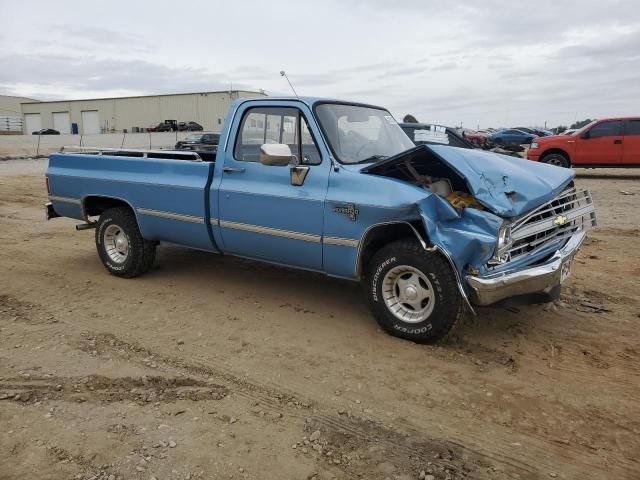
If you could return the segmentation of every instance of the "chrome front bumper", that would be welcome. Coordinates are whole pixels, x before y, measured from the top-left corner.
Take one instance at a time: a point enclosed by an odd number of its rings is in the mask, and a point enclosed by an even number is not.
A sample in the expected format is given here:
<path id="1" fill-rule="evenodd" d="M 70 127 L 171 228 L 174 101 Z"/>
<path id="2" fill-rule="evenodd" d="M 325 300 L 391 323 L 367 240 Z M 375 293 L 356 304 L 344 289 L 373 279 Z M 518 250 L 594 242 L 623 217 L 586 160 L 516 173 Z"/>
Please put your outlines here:
<path id="1" fill-rule="evenodd" d="M 550 259 L 544 263 L 531 267 L 513 271 L 501 272 L 480 277 L 467 275 L 465 279 L 470 291 L 470 299 L 473 304 L 483 306 L 492 304 L 510 297 L 540 292 L 547 293 L 561 284 L 563 267 L 572 260 L 587 235 L 583 230 L 571 236 L 564 247 L 556 251 Z"/>

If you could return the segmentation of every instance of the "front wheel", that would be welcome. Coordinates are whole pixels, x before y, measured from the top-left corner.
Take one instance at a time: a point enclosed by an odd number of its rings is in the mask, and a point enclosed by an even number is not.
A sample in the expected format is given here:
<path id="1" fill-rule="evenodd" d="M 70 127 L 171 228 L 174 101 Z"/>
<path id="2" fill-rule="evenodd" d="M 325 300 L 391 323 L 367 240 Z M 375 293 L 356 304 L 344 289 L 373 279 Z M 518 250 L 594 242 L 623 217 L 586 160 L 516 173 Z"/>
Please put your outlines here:
<path id="1" fill-rule="evenodd" d="M 114 275 L 126 278 L 132 278 L 140 275 L 151 269 L 155 258 L 156 243 L 144 239 L 141 234 L 134 214 L 129 208 L 121 207 L 106 210 L 100 217 L 97 224 L 95 238 L 96 246 L 100 259 L 107 270 Z"/>
<path id="2" fill-rule="evenodd" d="M 567 159 L 564 155 L 555 153 L 553 154 L 547 154 L 540 160 L 544 163 L 560 167 L 567 168 L 569 167 L 569 163 Z"/>
<path id="3" fill-rule="evenodd" d="M 386 331 L 392 335 L 419 343 L 434 343 L 446 336 L 463 315 L 463 301 L 458 288 L 455 275 L 449 263 L 439 253 L 426 251 L 414 240 L 406 239 L 388 244 L 374 255 L 369 265 L 366 281 L 369 304 L 379 325 Z"/>

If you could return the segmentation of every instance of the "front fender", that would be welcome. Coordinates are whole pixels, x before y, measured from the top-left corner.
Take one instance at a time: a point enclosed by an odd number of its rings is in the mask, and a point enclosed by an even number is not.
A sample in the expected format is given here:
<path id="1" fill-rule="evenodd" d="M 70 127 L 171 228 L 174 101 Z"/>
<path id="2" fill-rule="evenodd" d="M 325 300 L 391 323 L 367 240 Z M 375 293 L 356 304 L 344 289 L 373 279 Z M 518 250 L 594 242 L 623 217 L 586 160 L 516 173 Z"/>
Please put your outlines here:
<path id="1" fill-rule="evenodd" d="M 494 253 L 499 230 L 504 220 L 489 211 L 470 208 L 466 208 L 461 211 L 456 210 L 451 204 L 444 199 L 436 195 L 429 195 L 418 203 L 421 217 L 428 236 L 432 244 L 445 253 L 452 263 L 458 275 L 462 278 L 464 269 L 469 265 L 482 270 Z"/>

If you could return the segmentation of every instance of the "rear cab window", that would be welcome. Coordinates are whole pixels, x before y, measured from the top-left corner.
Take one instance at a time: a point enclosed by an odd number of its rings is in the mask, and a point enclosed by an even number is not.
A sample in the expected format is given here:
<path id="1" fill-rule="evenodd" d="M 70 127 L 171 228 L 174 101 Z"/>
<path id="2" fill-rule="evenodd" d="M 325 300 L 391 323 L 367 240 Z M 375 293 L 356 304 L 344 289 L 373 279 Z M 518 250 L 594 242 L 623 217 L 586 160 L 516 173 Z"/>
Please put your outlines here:
<path id="1" fill-rule="evenodd" d="M 628 136 L 640 136 L 640 119 L 633 119 L 627 121 L 627 126 L 625 135 Z"/>

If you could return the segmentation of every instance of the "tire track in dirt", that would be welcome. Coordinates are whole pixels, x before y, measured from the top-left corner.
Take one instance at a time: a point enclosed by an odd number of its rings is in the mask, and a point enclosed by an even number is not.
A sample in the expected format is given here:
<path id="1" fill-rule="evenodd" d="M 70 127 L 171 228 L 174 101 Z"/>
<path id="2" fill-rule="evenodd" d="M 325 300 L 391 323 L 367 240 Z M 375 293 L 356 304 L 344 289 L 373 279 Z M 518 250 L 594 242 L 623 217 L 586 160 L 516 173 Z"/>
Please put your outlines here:
<path id="1" fill-rule="evenodd" d="M 373 419 L 322 413 L 318 405 L 309 400 L 304 400 L 294 393 L 249 382 L 226 372 L 207 366 L 186 362 L 180 358 L 158 354 L 138 344 L 123 340 L 110 333 L 84 334 L 83 340 L 76 345 L 80 350 L 103 357 L 116 358 L 158 369 L 176 371 L 195 378 L 215 379 L 216 383 L 222 384 L 231 394 L 245 398 L 254 404 L 260 404 L 264 411 L 300 418 L 307 425 L 313 425 L 325 432 L 335 451 L 339 451 L 343 442 L 334 440 L 341 438 L 348 440 L 351 450 L 358 444 L 361 450 L 368 445 L 377 445 L 389 454 L 403 468 L 414 471 L 419 468 L 426 469 L 430 468 L 425 459 L 429 458 L 434 470 L 447 473 L 453 478 L 463 478 L 471 472 L 476 472 L 476 478 L 483 478 L 483 472 L 492 472 L 490 478 L 532 478 L 536 471 L 532 466 L 515 462 L 510 459 L 486 456 L 464 446 L 445 440 L 430 437 L 414 427 L 407 429 L 395 429 Z M 351 463 L 331 464 L 334 468 L 338 468 L 350 476 L 354 473 Z M 499 468 L 494 467 L 497 463 L 501 464 Z"/>
<path id="2" fill-rule="evenodd" d="M 31 404 L 45 400 L 61 400 L 65 401 L 107 403 L 125 401 L 133 401 L 142 405 L 149 402 L 173 402 L 179 400 L 189 400 L 194 401 L 223 399 L 229 392 L 226 387 L 190 378 L 168 378 L 157 376 L 146 376 L 139 378 L 124 377 L 112 378 L 96 375 L 91 375 L 81 378 L 64 378 L 56 377 L 34 378 L 0 378 L 0 400 L 13 400 L 18 402 Z"/>
<path id="3" fill-rule="evenodd" d="M 535 478 L 538 474 L 540 465 L 534 459 L 545 451 L 544 443 L 549 441 L 542 436 L 528 435 L 534 442 L 530 463 L 520 454 L 517 458 L 493 446 L 481 453 L 454 441 L 432 438 L 406 420 L 394 418 L 394 426 L 390 427 L 371 418 L 348 417 L 325 414 L 315 409 L 310 412 L 314 402 L 300 400 L 296 394 L 284 391 L 279 387 L 269 387 L 252 383 L 215 368 L 187 362 L 178 357 L 160 355 L 138 344 L 123 340 L 110 333 L 92 334 L 84 334 L 74 346 L 87 354 L 123 360 L 162 370 L 173 370 L 180 376 L 186 376 L 189 385 L 211 385 L 213 381 L 227 392 L 243 397 L 255 404 L 261 404 L 263 409 L 269 413 L 284 414 L 301 419 L 310 418 L 330 436 L 347 436 L 352 444 L 377 445 L 389 452 L 399 452 L 395 461 L 405 468 L 414 469 L 420 463 L 401 459 L 429 458 L 433 452 L 432 465 L 422 465 L 423 469 L 430 467 L 441 473 L 446 470 L 452 475 L 461 475 L 472 470 L 481 479 L 485 473 L 492 478 Z M 141 403 L 146 402 L 149 395 L 158 395 L 157 391 L 144 389 L 143 379 L 125 379 L 120 390 L 106 394 L 106 400 L 128 399 Z M 511 362 L 499 350 L 487 349 L 485 358 L 497 367 L 513 368 Z M 46 313 L 37 311 L 39 307 L 29 304 L 30 314 L 47 318 Z M 157 376 L 155 381 L 160 385 L 164 385 L 171 380 Z M 346 472 L 350 464 L 341 462 L 335 467 Z M 113 380 L 96 379 L 95 384 L 112 384 Z M 87 382 L 86 378 L 68 380 L 70 386 L 78 382 Z M 48 383 L 49 392 L 53 384 L 63 380 L 57 379 Z M 476 444 L 482 445 L 485 439 L 475 438 Z M 101 401 L 98 394 L 88 401 Z M 386 438 L 394 438 L 393 443 L 385 442 Z M 170 392 L 168 398 L 172 398 L 174 394 Z M 576 449 L 578 455 L 585 454 Z M 20 306 L 17 300 L 13 306 Z M 132 387 L 135 394 L 129 393 Z M 87 387 L 85 391 L 92 391 Z"/>

